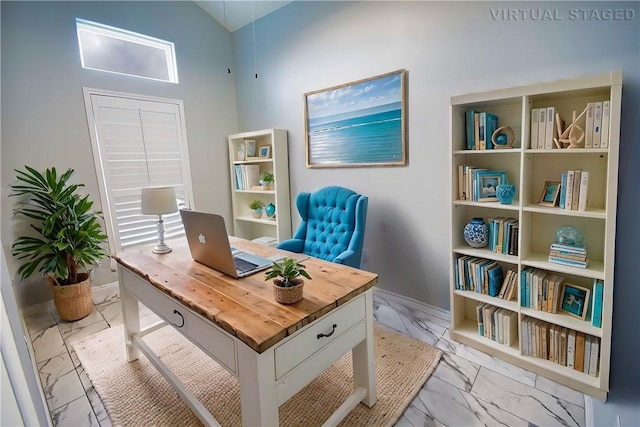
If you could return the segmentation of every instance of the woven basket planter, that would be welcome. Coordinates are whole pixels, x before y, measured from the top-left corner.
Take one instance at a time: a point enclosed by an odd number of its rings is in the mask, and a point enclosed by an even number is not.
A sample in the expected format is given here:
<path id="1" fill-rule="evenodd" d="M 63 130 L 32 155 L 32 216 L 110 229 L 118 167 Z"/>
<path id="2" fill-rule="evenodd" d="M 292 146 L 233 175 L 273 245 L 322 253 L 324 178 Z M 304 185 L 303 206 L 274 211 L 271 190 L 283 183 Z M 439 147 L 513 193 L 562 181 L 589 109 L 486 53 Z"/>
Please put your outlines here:
<path id="1" fill-rule="evenodd" d="M 272 288 L 273 288 L 273 295 L 276 302 L 283 304 L 291 304 L 295 303 L 299 301 L 303 298 L 303 290 L 304 280 L 297 280 L 298 284 L 294 286 L 290 287 L 282 287 L 277 284 L 282 282 L 278 280 L 274 280 Z"/>
<path id="2" fill-rule="evenodd" d="M 85 279 L 80 282 L 75 284 L 62 286 L 50 277 L 49 279 L 54 295 L 54 302 L 60 318 L 66 321 L 73 321 L 81 319 L 89 315 L 93 311 L 93 306 L 91 284 L 88 274 L 84 273 L 80 277 Z"/>

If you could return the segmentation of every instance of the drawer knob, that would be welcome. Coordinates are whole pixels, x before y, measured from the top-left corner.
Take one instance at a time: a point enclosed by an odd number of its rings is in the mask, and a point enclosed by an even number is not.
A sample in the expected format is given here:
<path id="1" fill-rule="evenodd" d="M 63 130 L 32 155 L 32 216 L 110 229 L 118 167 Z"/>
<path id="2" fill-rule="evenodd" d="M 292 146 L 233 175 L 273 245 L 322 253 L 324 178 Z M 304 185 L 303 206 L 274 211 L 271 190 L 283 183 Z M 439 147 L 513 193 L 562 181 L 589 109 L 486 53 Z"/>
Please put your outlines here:
<path id="1" fill-rule="evenodd" d="M 181 328 L 183 327 L 185 322 L 184 323 L 184 318 L 182 314 L 177 310 L 174 309 L 173 313 L 179 315 L 181 319 L 181 324 L 179 325 L 176 324 L 177 327 Z"/>
<path id="2" fill-rule="evenodd" d="M 317 335 L 317 339 L 320 339 L 324 337 L 330 337 L 335 331 L 337 327 L 337 324 L 333 324 L 332 330 L 330 333 L 326 334 L 321 333 Z"/>

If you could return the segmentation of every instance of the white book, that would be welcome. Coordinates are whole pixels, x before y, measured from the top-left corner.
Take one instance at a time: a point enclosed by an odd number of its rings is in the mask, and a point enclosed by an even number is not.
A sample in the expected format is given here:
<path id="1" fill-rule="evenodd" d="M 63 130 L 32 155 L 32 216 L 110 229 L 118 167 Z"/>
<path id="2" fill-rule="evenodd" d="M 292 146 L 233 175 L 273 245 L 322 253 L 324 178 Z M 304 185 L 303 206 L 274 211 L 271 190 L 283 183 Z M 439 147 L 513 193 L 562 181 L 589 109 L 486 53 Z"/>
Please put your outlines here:
<path id="1" fill-rule="evenodd" d="M 593 134 L 594 112 L 594 103 L 588 103 L 587 108 L 585 128 L 585 148 L 593 148 Z"/>
<path id="2" fill-rule="evenodd" d="M 528 319 L 524 317 L 521 321 L 521 331 L 522 351 L 524 355 L 529 355 L 529 344 L 528 323 Z"/>
<path id="3" fill-rule="evenodd" d="M 571 210 L 577 211 L 578 205 L 578 200 L 580 188 L 581 178 L 581 170 L 574 170 L 574 174 L 573 189 L 571 203 Z"/>
<path id="4" fill-rule="evenodd" d="M 537 148 L 538 132 L 538 126 L 539 110 L 540 109 L 536 108 L 531 110 L 531 122 L 530 135 L 529 148 L 533 149 Z"/>
<path id="5" fill-rule="evenodd" d="M 590 356 L 590 360 L 588 374 L 592 376 L 597 376 L 599 357 L 599 337 L 592 337 L 591 346 Z"/>
<path id="6" fill-rule="evenodd" d="M 594 112 L 593 135 L 593 148 L 600 148 L 601 138 L 602 114 L 602 110 L 603 106 L 601 101 L 594 103 Z"/>
<path id="7" fill-rule="evenodd" d="M 545 144 L 546 130 L 546 117 L 547 108 L 541 108 L 539 109 L 538 132 L 537 145 L 537 149 L 543 149 Z"/>
<path id="8" fill-rule="evenodd" d="M 608 100 L 603 102 L 602 115 L 602 122 L 601 133 L 600 148 L 608 148 L 609 144 L 610 117 L 610 101 Z"/>
<path id="9" fill-rule="evenodd" d="M 245 189 L 249 189 L 254 186 L 259 186 L 260 176 L 260 165 L 246 165 L 246 185 Z"/>
<path id="10" fill-rule="evenodd" d="M 591 348 L 592 336 L 588 334 L 586 334 L 585 341 L 585 345 L 583 357 L 583 373 L 587 373 L 588 375 L 590 362 Z"/>
<path id="11" fill-rule="evenodd" d="M 567 182 L 565 194 L 565 204 L 564 209 L 569 210 L 571 210 L 571 202 L 573 194 L 575 174 L 573 170 L 569 170 L 568 172 L 567 170 Z"/>
<path id="12" fill-rule="evenodd" d="M 576 341 L 576 330 L 570 330 L 567 337 L 567 367 L 574 368 L 575 343 Z"/>
<path id="13" fill-rule="evenodd" d="M 580 183 L 578 201 L 578 205 L 577 210 L 582 212 L 586 211 L 588 200 L 588 191 L 589 171 L 581 171 L 580 178 Z"/>
<path id="14" fill-rule="evenodd" d="M 557 134 L 556 127 L 554 126 L 555 122 L 555 107 L 548 107 L 546 113 L 546 123 L 545 138 L 544 149 L 553 149 L 555 145 L 553 139 Z"/>

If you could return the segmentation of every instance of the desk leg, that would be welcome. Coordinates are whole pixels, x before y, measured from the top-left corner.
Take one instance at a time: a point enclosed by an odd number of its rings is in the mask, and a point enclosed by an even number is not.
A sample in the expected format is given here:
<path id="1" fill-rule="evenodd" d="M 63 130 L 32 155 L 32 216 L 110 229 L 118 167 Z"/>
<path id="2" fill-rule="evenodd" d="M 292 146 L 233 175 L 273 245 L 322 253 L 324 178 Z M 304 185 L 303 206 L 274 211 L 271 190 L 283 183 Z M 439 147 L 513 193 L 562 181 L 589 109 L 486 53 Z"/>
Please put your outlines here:
<path id="1" fill-rule="evenodd" d="M 130 362 L 138 359 L 140 354 L 139 350 L 133 342 L 133 335 L 140 335 L 140 323 L 138 306 L 138 302 L 137 298 L 125 290 L 122 284 L 122 276 L 119 274 L 120 291 L 120 295 L 122 310 L 124 328 L 127 359 Z"/>
<path id="2" fill-rule="evenodd" d="M 370 288 L 366 293 L 366 321 L 366 339 L 353 348 L 352 352 L 354 383 L 354 389 L 359 386 L 367 390 L 366 396 L 361 401 L 369 407 L 373 406 L 377 401 L 375 374 L 374 347 L 373 318 L 373 304 L 372 291 Z"/>
<path id="3" fill-rule="evenodd" d="M 279 426 L 278 406 L 275 383 L 275 371 L 274 350 L 270 349 L 260 354 L 244 344 L 239 342 L 238 349 L 238 364 L 241 401 L 242 426 Z"/>

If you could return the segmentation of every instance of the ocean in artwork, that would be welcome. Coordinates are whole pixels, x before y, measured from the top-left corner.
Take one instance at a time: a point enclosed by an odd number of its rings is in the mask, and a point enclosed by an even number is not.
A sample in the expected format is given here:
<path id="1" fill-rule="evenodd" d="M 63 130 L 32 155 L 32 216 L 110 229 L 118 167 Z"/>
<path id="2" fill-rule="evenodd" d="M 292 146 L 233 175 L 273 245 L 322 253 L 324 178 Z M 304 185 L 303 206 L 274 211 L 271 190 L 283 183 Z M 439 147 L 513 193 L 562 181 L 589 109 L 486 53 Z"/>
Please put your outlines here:
<path id="1" fill-rule="evenodd" d="M 398 163 L 403 161 L 402 127 L 402 116 L 401 101 L 388 104 L 330 116 L 309 119 L 309 160 L 311 165 L 329 165 L 352 164 L 381 163 Z"/>

